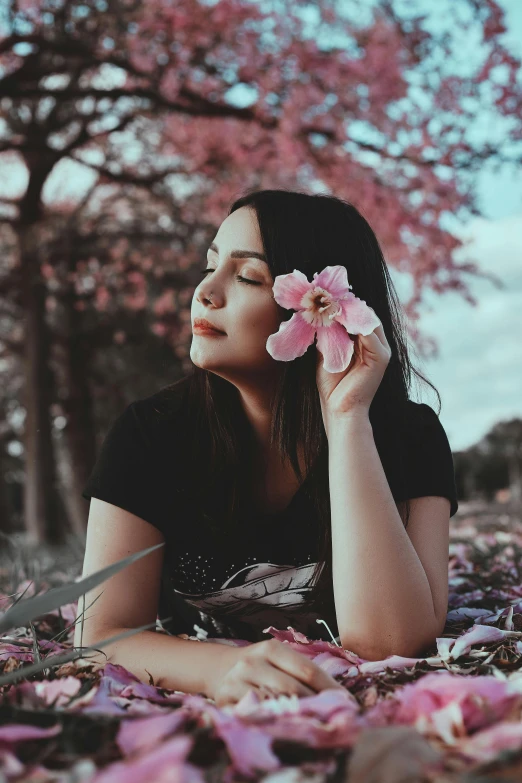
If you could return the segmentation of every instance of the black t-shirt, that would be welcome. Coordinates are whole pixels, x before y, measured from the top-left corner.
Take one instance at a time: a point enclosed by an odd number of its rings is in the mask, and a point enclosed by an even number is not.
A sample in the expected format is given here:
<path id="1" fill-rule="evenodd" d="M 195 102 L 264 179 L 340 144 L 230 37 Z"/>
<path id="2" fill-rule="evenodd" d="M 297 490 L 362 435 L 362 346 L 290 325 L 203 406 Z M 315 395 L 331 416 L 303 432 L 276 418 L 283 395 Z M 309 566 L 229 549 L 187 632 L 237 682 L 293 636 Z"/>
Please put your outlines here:
<path id="1" fill-rule="evenodd" d="M 321 536 L 318 521 L 304 490 L 305 480 L 285 510 L 275 514 L 257 514 L 253 508 L 234 539 L 211 535 L 188 500 L 187 481 L 198 482 L 197 476 L 187 476 L 186 451 L 190 436 L 187 423 L 187 385 L 182 382 L 130 404 L 114 421 L 104 440 L 97 460 L 82 495 L 86 500 L 94 496 L 139 516 L 161 531 L 165 540 L 158 618 L 171 620 L 162 624 L 167 633 L 195 635 L 200 627 L 211 637 L 240 638 L 255 642 L 271 637 L 262 631 L 270 625 L 283 629 L 291 626 L 313 638 L 332 640 L 324 625 L 316 622 L 319 615 L 308 607 L 311 593 L 310 581 L 320 557 Z M 451 517 L 458 509 L 452 453 L 446 434 L 435 411 L 427 404 L 408 401 L 408 425 L 404 434 L 407 447 L 405 468 L 408 486 L 406 494 L 397 474 L 397 462 L 389 451 L 383 449 L 378 452 L 395 501 L 432 494 L 447 497 L 451 503 Z M 333 636 L 338 638 L 338 628 L 329 622 Z"/>

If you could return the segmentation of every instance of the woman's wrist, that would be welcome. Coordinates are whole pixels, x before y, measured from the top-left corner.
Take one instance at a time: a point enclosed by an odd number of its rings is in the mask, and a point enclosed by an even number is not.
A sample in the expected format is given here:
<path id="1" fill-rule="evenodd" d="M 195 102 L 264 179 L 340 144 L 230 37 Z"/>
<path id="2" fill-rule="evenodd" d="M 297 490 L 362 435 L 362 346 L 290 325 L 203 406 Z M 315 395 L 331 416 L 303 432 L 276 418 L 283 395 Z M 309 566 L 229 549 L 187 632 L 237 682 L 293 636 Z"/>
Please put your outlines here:
<path id="1" fill-rule="evenodd" d="M 328 439 L 330 439 L 329 432 L 332 436 L 336 433 L 341 433 L 347 429 L 352 429 L 361 426 L 365 427 L 371 424 L 369 416 L 369 411 L 366 409 L 355 409 L 354 411 L 342 414 L 323 414 L 323 421 Z"/>
<path id="2" fill-rule="evenodd" d="M 208 667 L 205 676 L 205 691 L 210 698 L 214 698 L 215 691 L 219 683 L 228 671 L 234 666 L 238 659 L 238 654 L 242 648 L 214 642 L 210 643 L 214 649 L 212 649 L 212 663 Z"/>

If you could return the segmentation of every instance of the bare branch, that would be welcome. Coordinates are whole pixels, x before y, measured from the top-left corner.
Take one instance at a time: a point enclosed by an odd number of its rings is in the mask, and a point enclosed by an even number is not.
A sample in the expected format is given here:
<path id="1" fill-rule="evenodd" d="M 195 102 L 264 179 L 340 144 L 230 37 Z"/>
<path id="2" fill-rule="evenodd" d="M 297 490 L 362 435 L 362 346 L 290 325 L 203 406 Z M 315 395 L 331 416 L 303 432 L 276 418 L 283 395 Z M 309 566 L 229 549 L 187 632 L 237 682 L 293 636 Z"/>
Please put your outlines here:
<path id="1" fill-rule="evenodd" d="M 155 172 L 145 176 L 140 176 L 134 173 L 128 174 L 124 172 L 119 173 L 113 172 L 109 169 L 83 160 L 75 155 L 70 155 L 71 159 L 86 166 L 91 169 L 100 173 L 116 182 L 131 184 L 138 186 L 149 186 L 161 181 L 168 175 L 180 173 L 180 167 L 165 170 L 161 172 Z"/>

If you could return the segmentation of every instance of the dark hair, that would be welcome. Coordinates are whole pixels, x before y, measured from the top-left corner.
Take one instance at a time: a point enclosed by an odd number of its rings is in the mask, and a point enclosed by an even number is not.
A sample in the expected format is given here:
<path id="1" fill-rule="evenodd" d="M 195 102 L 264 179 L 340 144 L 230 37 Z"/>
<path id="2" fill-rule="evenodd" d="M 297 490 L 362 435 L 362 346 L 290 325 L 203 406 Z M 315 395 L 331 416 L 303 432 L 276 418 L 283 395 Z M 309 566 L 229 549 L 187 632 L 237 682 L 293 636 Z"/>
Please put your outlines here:
<path id="1" fill-rule="evenodd" d="M 412 371 L 436 391 L 440 405 L 440 395 L 433 385 L 412 366 L 409 359 L 401 307 L 377 238 L 367 221 L 351 202 L 329 195 L 315 195 L 281 189 L 251 191 L 233 202 L 229 214 L 242 207 L 252 208 L 256 213 L 267 263 L 274 278 L 298 268 L 310 279 L 327 265 L 345 265 L 355 294 L 373 308 L 380 320 L 392 351 L 391 359 L 370 407 L 370 419 L 381 460 L 390 459 L 398 463 L 403 489 L 406 485 L 403 461 L 404 424 Z M 211 529 L 222 535 L 232 534 L 241 517 L 248 509 L 245 493 L 247 458 L 252 442 L 249 425 L 239 400 L 237 387 L 215 374 L 195 366 L 187 378 L 190 413 L 194 424 L 191 457 L 198 476 L 197 502 Z M 300 481 L 302 477 L 298 457 L 298 442 L 303 444 L 306 469 L 306 494 L 314 505 L 322 533 L 322 552 L 312 579 L 311 601 L 335 628 L 335 616 L 329 612 L 333 606 L 330 507 L 328 475 L 327 443 L 316 382 L 316 343 L 301 357 L 284 364 L 274 400 L 271 439 L 282 459 L 289 459 Z M 281 308 L 281 321 L 292 318 L 293 311 Z M 406 528 L 409 520 L 410 504 L 406 502 Z"/>

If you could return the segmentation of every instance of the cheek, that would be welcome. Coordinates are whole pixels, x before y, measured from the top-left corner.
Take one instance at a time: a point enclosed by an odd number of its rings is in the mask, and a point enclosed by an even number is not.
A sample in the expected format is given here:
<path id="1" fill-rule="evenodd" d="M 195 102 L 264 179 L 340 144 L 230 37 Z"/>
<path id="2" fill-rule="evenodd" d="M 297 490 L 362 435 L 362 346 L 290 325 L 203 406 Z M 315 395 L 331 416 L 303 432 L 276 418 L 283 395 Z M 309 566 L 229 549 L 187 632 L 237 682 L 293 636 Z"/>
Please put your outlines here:
<path id="1" fill-rule="evenodd" d="M 277 332 L 283 319 L 282 319 L 272 302 L 268 307 L 259 308 L 253 317 L 252 320 L 258 333 L 266 337 Z"/>

